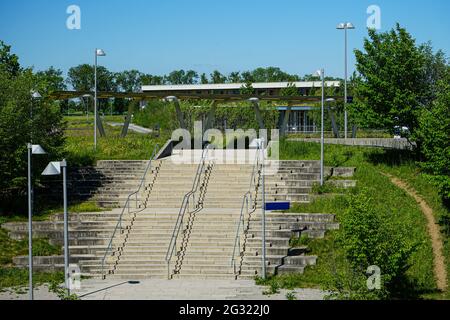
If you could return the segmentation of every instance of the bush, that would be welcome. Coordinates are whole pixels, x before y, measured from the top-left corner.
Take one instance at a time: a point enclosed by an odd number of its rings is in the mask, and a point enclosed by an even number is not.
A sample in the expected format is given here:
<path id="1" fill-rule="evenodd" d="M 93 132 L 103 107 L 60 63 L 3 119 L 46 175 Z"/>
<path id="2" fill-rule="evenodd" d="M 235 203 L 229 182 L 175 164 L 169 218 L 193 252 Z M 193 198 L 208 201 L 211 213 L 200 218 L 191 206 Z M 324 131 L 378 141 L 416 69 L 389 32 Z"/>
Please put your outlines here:
<path id="1" fill-rule="evenodd" d="M 402 296 L 402 289 L 406 284 L 407 278 L 406 273 L 410 266 L 409 259 L 416 249 L 418 244 L 411 242 L 408 238 L 407 232 L 394 222 L 392 218 L 385 212 L 379 212 L 374 203 L 367 190 L 363 189 L 359 194 L 350 196 L 350 200 L 348 208 L 341 218 L 341 225 L 342 231 L 339 235 L 338 239 L 342 246 L 349 262 L 350 267 L 355 274 L 355 278 L 361 291 L 366 291 L 360 286 L 365 286 L 365 278 L 366 271 L 369 266 L 378 266 L 381 270 L 382 287 L 380 291 L 371 293 L 380 298 L 388 298 Z"/>

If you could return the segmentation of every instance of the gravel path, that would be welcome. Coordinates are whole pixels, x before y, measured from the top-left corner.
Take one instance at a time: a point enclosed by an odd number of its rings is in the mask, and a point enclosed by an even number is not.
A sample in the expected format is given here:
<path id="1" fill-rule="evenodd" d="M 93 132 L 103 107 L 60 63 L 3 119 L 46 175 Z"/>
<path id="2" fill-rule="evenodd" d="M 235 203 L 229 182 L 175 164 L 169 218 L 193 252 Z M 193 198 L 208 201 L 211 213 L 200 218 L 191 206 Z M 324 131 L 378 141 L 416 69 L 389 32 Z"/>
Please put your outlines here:
<path id="1" fill-rule="evenodd" d="M 391 182 L 403 190 L 414 199 L 420 206 L 423 213 L 427 220 L 428 224 L 428 232 L 432 242 L 433 253 L 434 257 L 434 271 L 436 279 L 438 289 L 442 291 L 446 291 L 447 287 L 447 271 L 445 263 L 445 259 L 443 255 L 443 244 L 441 236 L 439 227 L 434 216 L 433 211 L 429 205 L 425 201 L 422 197 L 417 194 L 417 192 L 406 183 L 399 179 L 389 174 L 384 174 L 391 179 Z"/>

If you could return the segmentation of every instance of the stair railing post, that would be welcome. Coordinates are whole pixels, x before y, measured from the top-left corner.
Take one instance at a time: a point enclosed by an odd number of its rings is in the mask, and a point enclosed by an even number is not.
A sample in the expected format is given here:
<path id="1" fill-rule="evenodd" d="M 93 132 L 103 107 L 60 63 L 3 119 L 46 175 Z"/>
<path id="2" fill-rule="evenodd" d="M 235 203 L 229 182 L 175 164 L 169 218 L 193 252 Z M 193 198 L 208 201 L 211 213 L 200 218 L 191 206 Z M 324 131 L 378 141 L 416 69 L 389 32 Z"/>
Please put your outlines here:
<path id="1" fill-rule="evenodd" d="M 262 278 L 266 280 L 266 231 L 265 210 L 265 170 L 264 166 L 265 162 L 265 156 L 264 152 L 265 148 L 265 143 L 264 139 L 265 138 L 261 139 L 261 146 L 260 150 L 262 157 Z"/>

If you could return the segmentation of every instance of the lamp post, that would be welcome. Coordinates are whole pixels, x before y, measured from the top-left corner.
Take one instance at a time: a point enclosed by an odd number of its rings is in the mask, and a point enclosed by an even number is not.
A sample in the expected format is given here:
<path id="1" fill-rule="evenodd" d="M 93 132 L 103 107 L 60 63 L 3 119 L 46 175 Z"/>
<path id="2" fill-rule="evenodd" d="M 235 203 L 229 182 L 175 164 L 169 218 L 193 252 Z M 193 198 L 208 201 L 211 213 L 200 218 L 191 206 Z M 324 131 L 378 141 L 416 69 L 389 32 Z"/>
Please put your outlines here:
<path id="1" fill-rule="evenodd" d="M 62 171 L 63 179 L 63 193 L 64 215 L 64 260 L 65 280 L 65 284 L 68 294 L 70 294 L 69 271 L 69 250 L 68 227 L 68 222 L 67 199 L 67 179 L 66 177 L 67 163 L 65 159 L 60 162 L 50 162 L 46 168 L 42 173 L 43 176 L 49 176 L 60 175 Z"/>
<path id="2" fill-rule="evenodd" d="M 266 280 L 266 273 L 267 275 L 266 268 L 266 222 L 265 211 L 266 207 L 265 194 L 265 142 L 264 138 L 261 138 L 260 143 L 260 150 L 262 157 L 262 278 Z"/>
<path id="3" fill-rule="evenodd" d="M 33 275 L 33 265 L 32 242 L 32 215 L 33 207 L 32 203 L 33 199 L 32 192 L 31 161 L 32 155 L 41 155 L 46 154 L 43 148 L 39 145 L 33 145 L 31 143 L 27 144 L 28 154 L 28 219 L 29 243 L 29 248 L 28 252 L 29 256 L 29 294 L 30 300 L 34 300 L 33 287 L 33 281 L 32 283 Z"/>
<path id="4" fill-rule="evenodd" d="M 344 103 L 344 128 L 345 132 L 344 136 L 346 140 L 347 139 L 348 127 L 348 115 L 346 105 L 347 105 L 348 95 L 347 89 L 348 67 L 347 51 L 348 39 L 347 30 L 351 29 L 355 29 L 354 25 L 352 23 L 348 22 L 346 23 L 340 23 L 337 27 L 338 30 L 344 30 L 345 36 L 345 71 L 344 88 L 345 92 Z"/>
<path id="5" fill-rule="evenodd" d="M 261 274 L 263 279 L 266 279 L 267 274 L 266 269 L 266 221 L 265 213 L 266 209 L 265 192 L 265 166 L 264 168 L 265 162 L 265 141 L 264 137 L 259 139 L 255 139 L 250 143 L 249 147 L 258 149 L 256 152 L 260 152 L 260 156 L 262 160 L 261 179 L 262 177 L 262 198 L 261 217 L 262 239 L 261 248 L 262 246 L 261 258 L 262 256 L 261 263 L 261 270 L 262 270 Z"/>
<path id="6" fill-rule="evenodd" d="M 324 182 L 324 113 L 325 91 L 325 73 L 324 69 L 323 69 L 316 71 L 315 75 L 321 77 L 322 84 L 321 105 L 321 149 L 320 168 L 320 185 L 323 186 Z"/>
<path id="7" fill-rule="evenodd" d="M 94 85 L 95 89 L 94 106 L 94 148 L 96 151 L 97 147 L 97 67 L 98 57 L 101 56 L 106 56 L 106 53 L 101 49 L 95 49 L 95 59 L 94 76 L 94 80 L 95 84 Z"/>

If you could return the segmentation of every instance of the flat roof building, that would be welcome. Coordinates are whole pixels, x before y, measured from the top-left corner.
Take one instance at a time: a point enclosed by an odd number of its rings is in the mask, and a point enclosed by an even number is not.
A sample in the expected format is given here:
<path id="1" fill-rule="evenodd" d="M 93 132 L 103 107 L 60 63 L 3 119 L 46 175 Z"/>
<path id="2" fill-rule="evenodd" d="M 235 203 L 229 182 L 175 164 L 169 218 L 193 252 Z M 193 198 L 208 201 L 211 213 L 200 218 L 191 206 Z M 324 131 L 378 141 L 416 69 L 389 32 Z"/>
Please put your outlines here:
<path id="1" fill-rule="evenodd" d="M 165 93 L 169 95 L 184 94 L 239 94 L 241 89 L 247 85 L 244 83 L 227 83 L 225 84 L 203 84 L 181 85 L 154 85 L 142 86 L 142 92 Z M 303 81 L 301 82 L 280 82 L 258 83 L 253 83 L 252 86 L 254 89 L 256 95 L 261 95 L 263 94 L 271 96 L 276 96 L 280 95 L 280 90 L 286 88 L 290 85 L 294 85 L 298 90 L 298 96 L 305 96 L 310 95 L 311 90 L 314 89 L 321 88 L 322 84 L 321 81 Z M 325 87 L 340 87 L 340 81 L 325 81 Z"/>
<path id="2" fill-rule="evenodd" d="M 244 83 L 229 83 L 225 84 L 203 84 L 181 85 L 156 85 L 142 86 L 142 92 L 147 93 L 164 94 L 168 96 L 187 95 L 239 95 L 242 88 L 247 85 Z M 254 95 L 275 96 L 280 96 L 283 89 L 293 85 L 298 89 L 298 96 L 310 96 L 313 89 L 321 88 L 323 82 L 319 81 L 303 81 L 301 82 L 281 82 L 259 83 L 253 83 L 252 86 L 255 91 Z M 312 106 L 303 105 L 301 106 L 292 106 L 289 114 L 289 118 L 286 129 L 287 132 L 295 133 L 299 132 L 306 133 L 310 133 L 317 132 L 318 128 L 316 124 L 310 115 L 313 108 Z M 279 127 L 287 113 L 287 106 L 280 106 L 276 108 L 280 112 L 279 121 Z M 340 85 L 340 81 L 326 81 L 324 86 L 338 88 Z"/>

